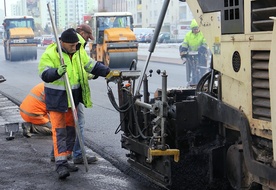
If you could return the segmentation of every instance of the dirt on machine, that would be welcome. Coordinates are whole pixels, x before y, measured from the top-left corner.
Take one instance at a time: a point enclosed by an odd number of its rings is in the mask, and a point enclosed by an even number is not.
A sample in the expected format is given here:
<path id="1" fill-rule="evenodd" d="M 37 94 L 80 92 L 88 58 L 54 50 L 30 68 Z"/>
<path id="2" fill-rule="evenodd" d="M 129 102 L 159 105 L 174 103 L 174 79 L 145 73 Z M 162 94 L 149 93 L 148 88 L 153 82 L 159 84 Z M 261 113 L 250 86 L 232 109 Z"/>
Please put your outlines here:
<path id="1" fill-rule="evenodd" d="M 35 27 L 34 18 L 30 16 L 15 16 L 13 17 L 5 17 L 3 24 L 4 28 L 4 35 L 3 42 L 5 54 L 5 58 L 6 60 L 15 61 L 32 60 L 36 60 L 37 58 L 37 48 L 38 40 L 34 38 L 35 36 L 34 31 Z"/>
<path id="2" fill-rule="evenodd" d="M 133 31 L 133 18 L 131 13 L 127 12 L 100 12 L 92 15 L 90 23 L 93 29 L 93 35 L 96 39 L 90 45 L 90 51 L 91 57 L 98 61 L 102 62 L 111 68 L 130 68 L 133 64 L 133 60 L 137 61 L 138 43 L 136 37 Z"/>

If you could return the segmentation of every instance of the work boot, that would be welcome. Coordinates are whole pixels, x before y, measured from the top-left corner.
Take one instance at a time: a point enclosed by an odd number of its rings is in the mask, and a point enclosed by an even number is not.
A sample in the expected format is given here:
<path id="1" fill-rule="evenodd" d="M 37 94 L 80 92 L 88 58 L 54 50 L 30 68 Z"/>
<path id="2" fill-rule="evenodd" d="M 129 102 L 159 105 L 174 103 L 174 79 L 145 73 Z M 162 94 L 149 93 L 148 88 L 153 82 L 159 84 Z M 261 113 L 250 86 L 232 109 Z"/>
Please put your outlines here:
<path id="1" fill-rule="evenodd" d="M 86 156 L 88 164 L 90 164 L 94 163 L 98 160 L 96 156 L 87 156 L 89 155 Z M 83 158 L 81 155 L 80 157 L 74 158 L 73 159 L 74 164 L 84 164 Z"/>
<path id="2" fill-rule="evenodd" d="M 68 163 L 67 169 L 68 167 L 69 172 L 77 172 L 79 168 L 73 164 Z"/>
<path id="3" fill-rule="evenodd" d="M 31 132 L 31 128 L 32 124 L 28 122 L 24 123 L 22 125 L 23 132 L 23 136 L 28 137 L 26 138 L 30 138 L 32 136 L 30 130 Z"/>
<path id="4" fill-rule="evenodd" d="M 67 156 L 67 160 L 72 160 L 72 154 L 68 154 Z"/>
<path id="5" fill-rule="evenodd" d="M 55 162 L 55 157 L 54 156 L 50 156 L 50 160 L 51 162 Z"/>
<path id="6" fill-rule="evenodd" d="M 68 178 L 66 177 L 70 176 L 70 173 L 68 167 L 64 166 L 65 165 L 60 165 L 56 170 L 56 171 L 58 174 L 59 179 L 63 179 L 61 180 Z"/>

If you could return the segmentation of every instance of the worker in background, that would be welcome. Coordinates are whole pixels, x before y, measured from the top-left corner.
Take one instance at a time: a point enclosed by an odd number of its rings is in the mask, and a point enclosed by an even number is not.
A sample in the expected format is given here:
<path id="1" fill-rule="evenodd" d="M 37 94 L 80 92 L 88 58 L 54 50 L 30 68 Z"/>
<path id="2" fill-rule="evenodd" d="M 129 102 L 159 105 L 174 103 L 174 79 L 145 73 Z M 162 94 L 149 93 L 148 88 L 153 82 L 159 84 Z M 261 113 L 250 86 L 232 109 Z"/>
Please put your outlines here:
<path id="1" fill-rule="evenodd" d="M 199 29 L 199 27 L 195 19 L 193 19 L 190 25 L 191 31 L 188 32 L 185 37 L 182 44 L 182 47 L 180 47 L 180 56 L 183 57 L 188 58 L 188 52 L 194 51 L 198 51 L 199 54 L 204 53 L 206 53 L 203 51 L 207 51 L 207 46 L 206 41 L 204 37 L 202 32 Z M 186 68 L 187 70 L 187 65 L 189 70 L 187 81 L 189 83 L 197 83 L 198 81 L 193 80 L 197 77 L 193 76 L 191 78 L 191 74 L 196 72 L 193 70 L 196 69 L 196 65 L 191 65 L 191 64 L 188 59 L 187 61 Z M 198 63 L 201 64 L 201 65 L 206 63 Z"/>
<path id="2" fill-rule="evenodd" d="M 31 132 L 34 133 L 45 135 L 52 135 L 51 126 L 51 125 L 48 113 L 47 114 L 46 109 L 44 91 L 44 83 L 40 83 L 33 88 L 32 88 L 28 95 L 25 98 L 22 102 L 19 108 L 20 110 L 20 114 L 23 119 L 23 120 L 27 122 L 22 124 L 23 131 L 23 135 L 26 137 L 30 138 L 32 136 Z"/>
<path id="3" fill-rule="evenodd" d="M 92 103 L 90 97 L 90 88 L 88 82 L 88 77 L 87 72 L 98 76 L 108 77 L 106 75 L 113 75 L 109 68 L 101 63 L 95 61 L 87 55 L 86 51 L 79 47 L 79 40 L 76 32 L 73 28 L 69 28 L 62 33 L 60 39 L 62 50 L 63 64 L 60 63 L 59 54 L 57 50 L 57 44 L 55 43 L 49 45 L 41 57 L 38 67 L 40 77 L 45 83 L 45 88 L 44 86 L 46 108 L 50 115 L 52 127 L 52 134 L 56 169 L 59 179 L 65 179 L 70 176 L 70 172 L 77 171 L 77 167 L 68 163 L 67 158 L 68 154 L 71 154 L 74 146 L 76 137 L 75 126 L 71 105 L 70 98 L 67 94 L 64 74 L 67 72 L 68 79 L 71 87 L 74 103 L 77 107 L 80 102 L 84 104 L 85 107 L 92 107 Z"/>
<path id="4" fill-rule="evenodd" d="M 99 32 L 98 36 L 96 36 L 97 40 L 96 38 L 96 43 L 101 44 L 103 43 L 104 35 L 104 30 L 109 28 L 109 26 L 106 22 L 107 18 L 102 17 L 98 17 L 97 20 L 97 26 L 99 30 L 98 32 Z"/>
<path id="5" fill-rule="evenodd" d="M 109 28 L 108 22 L 107 18 L 101 17 L 99 17 L 97 21 L 98 23 L 99 21 L 99 29 L 100 31 L 104 31 L 105 29 Z"/>
<path id="6" fill-rule="evenodd" d="M 124 27 L 125 27 L 124 24 L 123 18 L 121 17 L 116 17 L 113 23 L 113 27 L 115 28 L 116 27 L 121 27 L 119 28 Z"/>
<path id="7" fill-rule="evenodd" d="M 80 25 L 76 28 L 77 34 L 81 44 L 83 47 L 84 48 L 86 47 L 87 43 L 90 40 L 88 39 L 93 40 L 94 40 L 94 38 L 92 34 L 92 29 L 89 25 L 85 24 L 82 24 Z"/>

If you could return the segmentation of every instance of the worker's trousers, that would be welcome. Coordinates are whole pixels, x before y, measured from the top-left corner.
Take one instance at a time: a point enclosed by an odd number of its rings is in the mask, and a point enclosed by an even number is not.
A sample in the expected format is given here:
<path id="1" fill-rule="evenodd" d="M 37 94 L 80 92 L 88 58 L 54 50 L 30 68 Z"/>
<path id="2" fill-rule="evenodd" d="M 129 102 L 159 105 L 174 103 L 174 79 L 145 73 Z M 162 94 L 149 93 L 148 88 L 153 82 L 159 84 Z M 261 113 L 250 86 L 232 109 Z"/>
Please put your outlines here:
<path id="1" fill-rule="evenodd" d="M 40 134 L 43 135 L 52 135 L 52 130 L 51 123 L 49 122 L 43 125 L 39 125 L 31 124 L 31 132 L 34 133 Z"/>
<path id="2" fill-rule="evenodd" d="M 29 122 L 36 125 L 43 125 L 49 122 L 49 118 L 48 114 L 42 115 L 44 114 L 40 114 L 30 113 L 22 109 L 20 109 L 20 114 L 23 119 L 27 122 Z"/>
<path id="3" fill-rule="evenodd" d="M 71 154 L 74 146 L 76 134 L 75 129 L 75 125 L 72 110 L 68 108 L 68 111 L 63 113 L 64 112 L 49 111 L 52 125 L 52 135 L 54 150 L 54 154 L 57 168 L 60 165 L 66 165 L 67 163 L 67 155 Z"/>
<path id="4" fill-rule="evenodd" d="M 80 133 L 83 143 L 84 141 L 84 136 L 83 132 L 85 123 L 84 112 L 84 105 L 81 103 L 80 102 L 77 108 L 78 123 L 80 131 Z M 78 137 L 76 137 L 76 141 L 73 149 L 73 158 L 77 158 L 82 157 L 82 152 Z"/>
<path id="5" fill-rule="evenodd" d="M 84 113 L 84 105 L 81 103 L 79 103 L 77 107 L 78 124 L 80 131 L 82 139 L 83 143 L 84 141 L 84 134 L 83 134 L 85 122 Z M 77 135 L 76 138 L 75 144 L 73 150 L 73 158 L 77 158 L 82 157 L 82 152 L 79 141 Z M 53 148 L 50 154 L 50 157 L 54 157 L 54 148 Z"/>

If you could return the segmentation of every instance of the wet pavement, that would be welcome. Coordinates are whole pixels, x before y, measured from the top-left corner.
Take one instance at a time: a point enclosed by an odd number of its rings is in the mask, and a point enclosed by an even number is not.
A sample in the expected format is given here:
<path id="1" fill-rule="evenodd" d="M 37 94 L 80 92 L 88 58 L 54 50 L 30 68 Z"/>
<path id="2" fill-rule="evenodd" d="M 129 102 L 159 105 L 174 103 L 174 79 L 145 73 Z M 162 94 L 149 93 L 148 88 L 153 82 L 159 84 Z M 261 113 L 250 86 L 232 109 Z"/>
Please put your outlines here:
<path id="1" fill-rule="evenodd" d="M 99 160 L 94 164 L 88 165 L 88 172 L 85 171 L 84 165 L 78 165 L 80 171 L 72 173 L 66 180 L 59 180 L 56 172 L 55 171 L 55 164 L 50 161 L 49 153 L 52 145 L 52 141 L 50 136 L 45 136 L 35 135 L 30 138 L 27 138 L 22 135 L 21 123 L 23 122 L 19 114 L 18 106 L 2 94 L 0 92 L 0 161 L 1 165 L 0 172 L 0 190 L 13 190 L 18 189 L 25 190 L 49 189 L 54 190 L 68 189 L 72 190 L 76 189 L 80 190 L 84 189 L 103 190 L 127 190 L 134 189 L 139 190 L 156 189 L 150 185 L 133 178 L 128 175 L 129 174 L 123 173 L 106 160 L 88 148 L 86 146 L 88 154 L 98 155 L 97 156 Z M 9 129 L 13 129 L 15 133 L 13 135 L 14 139 L 8 140 L 5 138 L 9 137 L 10 133 Z M 13 128 L 6 129 L 8 127 L 13 126 Z"/>

